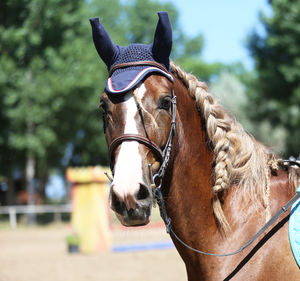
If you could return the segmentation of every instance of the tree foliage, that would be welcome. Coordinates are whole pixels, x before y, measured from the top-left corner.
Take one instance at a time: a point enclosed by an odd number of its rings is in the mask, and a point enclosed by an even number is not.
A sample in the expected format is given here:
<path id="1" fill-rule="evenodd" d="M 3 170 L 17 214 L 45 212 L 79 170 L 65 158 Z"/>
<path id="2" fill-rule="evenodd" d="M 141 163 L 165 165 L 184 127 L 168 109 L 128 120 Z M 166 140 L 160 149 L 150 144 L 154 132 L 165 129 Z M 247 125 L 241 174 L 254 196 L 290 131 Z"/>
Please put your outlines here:
<path id="1" fill-rule="evenodd" d="M 266 35 L 262 35 L 258 33 L 252 34 L 249 41 L 249 48 L 255 60 L 258 75 L 253 85 L 252 102 L 256 109 L 253 115 L 254 119 L 259 120 L 267 119 L 271 120 L 272 127 L 280 126 L 285 128 L 287 135 L 286 142 L 287 146 L 285 151 L 286 156 L 299 154 L 299 146 L 300 132 L 299 128 L 300 112 L 300 47 L 300 0 L 274 0 L 269 2 L 272 9 L 272 16 L 261 15 L 261 21 L 266 30 Z"/>
<path id="2" fill-rule="evenodd" d="M 285 147 L 285 141 L 286 133 L 283 127 L 277 126 L 275 129 L 268 120 L 261 120 L 258 122 L 253 122 L 249 113 L 254 110 L 251 103 L 250 104 L 248 94 L 249 90 L 246 85 L 248 84 L 247 79 L 249 79 L 250 74 L 245 70 L 242 71 L 243 75 L 241 77 L 241 70 L 237 69 L 238 73 L 231 67 L 228 69 L 221 73 L 218 80 L 212 83 L 210 91 L 217 97 L 220 102 L 243 126 L 246 130 L 254 135 L 258 139 L 269 146 L 277 153 L 284 151 Z"/>
<path id="3" fill-rule="evenodd" d="M 0 33 L 0 92 L 1 114 L 0 161 L 0 174 L 10 178 L 15 170 L 24 171 L 28 159 L 34 159 L 37 167 L 36 177 L 43 181 L 47 176 L 49 167 L 62 167 L 62 158 L 65 165 L 79 164 L 84 165 L 96 163 L 105 163 L 104 150 L 104 138 L 100 126 L 97 102 L 100 89 L 104 86 L 99 81 L 105 81 L 105 72 L 95 62 L 95 52 L 92 44 L 85 44 L 91 40 L 88 18 L 88 8 L 84 1 L 74 1 L 68 2 L 56 0 L 38 1 L 7 1 L 1 2 Z M 66 147 L 71 147 L 71 153 L 65 158 Z"/>
<path id="4" fill-rule="evenodd" d="M 185 37 L 178 24 L 178 12 L 172 3 L 163 3 L 153 0 L 137 0 L 131 1 L 109 0 L 94 1 L 76 0 L 72 1 L 54 0 L 41 1 L 37 0 L 5 0 L 0 2 L 0 123 L 0 174 L 10 178 L 15 170 L 24 171 L 28 158 L 35 158 L 36 177 L 40 179 L 46 178 L 50 168 L 62 168 L 68 165 L 82 165 L 107 164 L 107 150 L 102 129 L 101 113 L 97 107 L 100 95 L 107 77 L 107 70 L 95 51 L 91 36 L 91 30 L 88 19 L 98 16 L 115 43 L 119 45 L 126 45 L 133 42 L 144 43 L 152 42 L 157 20 L 157 10 L 168 10 L 173 25 L 174 33 L 173 59 L 182 63 L 183 67 L 194 64 L 195 59 L 200 63 L 194 68 L 208 80 L 215 71 L 215 66 L 206 65 L 201 59 L 203 40 L 201 35 L 191 38 Z"/>

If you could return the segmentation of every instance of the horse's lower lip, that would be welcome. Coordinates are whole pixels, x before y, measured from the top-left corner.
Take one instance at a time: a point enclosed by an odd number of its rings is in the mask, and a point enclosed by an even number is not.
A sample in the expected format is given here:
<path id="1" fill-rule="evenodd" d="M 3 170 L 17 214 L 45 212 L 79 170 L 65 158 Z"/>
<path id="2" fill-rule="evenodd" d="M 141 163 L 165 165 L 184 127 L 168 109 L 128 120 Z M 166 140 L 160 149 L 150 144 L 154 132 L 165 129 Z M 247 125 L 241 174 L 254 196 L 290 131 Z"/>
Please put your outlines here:
<path id="1" fill-rule="evenodd" d="M 149 219 L 144 222 L 140 223 L 133 223 L 133 224 L 122 221 L 121 220 L 122 225 L 129 227 L 134 227 L 143 226 L 147 225 L 150 221 Z"/>
<path id="2" fill-rule="evenodd" d="M 119 215 L 121 214 L 116 213 L 117 216 L 122 225 L 127 226 L 142 226 L 147 225 L 150 221 L 150 216 L 145 217 L 141 218 L 135 218 L 133 219 L 127 216 Z"/>

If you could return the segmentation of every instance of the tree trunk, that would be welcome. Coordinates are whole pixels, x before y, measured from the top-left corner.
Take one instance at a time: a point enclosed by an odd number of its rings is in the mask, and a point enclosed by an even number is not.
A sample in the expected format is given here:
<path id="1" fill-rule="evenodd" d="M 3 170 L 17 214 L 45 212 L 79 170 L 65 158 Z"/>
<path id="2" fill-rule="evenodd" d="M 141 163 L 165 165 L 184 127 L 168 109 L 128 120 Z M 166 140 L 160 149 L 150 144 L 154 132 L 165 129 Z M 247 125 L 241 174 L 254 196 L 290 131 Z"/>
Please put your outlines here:
<path id="1" fill-rule="evenodd" d="M 35 164 L 35 159 L 33 155 L 34 154 L 29 153 L 26 164 L 26 186 L 28 197 L 28 204 L 29 206 L 33 206 L 35 204 L 34 195 L 34 184 Z M 35 222 L 35 213 L 28 213 L 27 218 L 28 225 L 29 224 L 34 224 Z"/>
<path id="2" fill-rule="evenodd" d="M 35 203 L 34 176 L 35 178 L 35 156 L 32 150 L 33 149 L 29 147 L 28 149 L 26 163 L 25 171 L 26 183 L 26 189 L 28 196 L 28 200 L 27 205 L 32 206 L 32 208 Z M 27 128 L 26 129 L 27 133 L 26 131 L 28 137 L 31 138 L 34 134 L 35 127 L 33 121 L 29 118 L 26 123 Z M 30 224 L 34 224 L 35 222 L 35 213 L 28 213 L 27 216 L 27 223 Z M 28 81 L 32 81 L 32 74 L 30 70 L 26 72 L 26 77 Z M 31 107 L 32 100 L 29 100 L 29 107 Z"/>
<path id="3" fill-rule="evenodd" d="M 26 162 L 25 172 L 26 182 L 26 188 L 28 196 L 28 202 L 27 204 L 32 207 L 35 203 L 34 177 L 35 175 L 35 158 L 33 153 L 32 152 L 28 152 Z M 34 224 L 35 222 L 35 213 L 28 213 L 27 216 L 27 220 L 28 224 Z M 31 135 L 33 127 L 29 122 L 28 127 L 28 133 Z"/>

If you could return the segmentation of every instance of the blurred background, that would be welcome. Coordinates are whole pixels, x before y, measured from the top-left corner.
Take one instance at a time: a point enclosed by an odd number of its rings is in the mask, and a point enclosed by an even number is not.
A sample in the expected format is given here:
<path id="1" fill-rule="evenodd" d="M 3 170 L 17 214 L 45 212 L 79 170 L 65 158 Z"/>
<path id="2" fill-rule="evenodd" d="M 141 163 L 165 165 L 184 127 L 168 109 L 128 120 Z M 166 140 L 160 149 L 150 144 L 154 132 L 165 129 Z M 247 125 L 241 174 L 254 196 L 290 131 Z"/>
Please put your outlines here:
<path id="1" fill-rule="evenodd" d="M 140 280 L 185 280 L 184 266 L 166 234 L 155 210 L 152 226 L 138 230 L 126 230 L 119 226 L 107 208 L 107 182 L 94 174 L 108 165 L 107 152 L 103 131 L 101 112 L 98 105 L 107 75 L 107 70 L 94 49 L 88 18 L 98 16 L 116 44 L 125 45 L 132 43 L 151 43 L 157 21 L 157 11 L 168 11 L 173 27 L 173 41 L 172 60 L 186 71 L 191 72 L 209 85 L 211 91 L 220 101 L 255 137 L 269 146 L 282 158 L 299 155 L 300 139 L 300 0 L 256 0 L 252 1 L 222 0 L 203 1 L 195 0 L 75 0 L 71 1 L 55 0 L 1 0 L 0 5 L 0 272 L 0 280 L 64 280 L 69 276 L 74 280 Z M 71 235 L 84 239 L 91 238 L 92 234 L 107 233 L 101 238 L 106 241 L 100 248 L 92 245 L 87 254 L 70 255 L 66 249 L 66 240 Z M 89 214 L 83 206 L 90 205 L 89 212 L 96 212 L 89 200 L 96 197 L 103 207 L 100 216 L 90 220 L 91 233 L 80 233 Z M 138 241 L 142 242 L 141 250 L 114 251 L 119 244 L 130 245 Z M 87 193 L 81 194 L 75 186 L 86 184 Z M 94 191 L 90 183 L 101 185 L 103 192 Z M 66 177 L 67 171 L 75 171 L 75 179 Z M 159 243 L 151 246 L 145 251 L 145 243 Z M 161 275 L 162 268 L 170 269 L 165 271 L 172 275 Z M 116 264 L 123 264 L 116 273 Z M 140 261 L 137 267 L 130 263 Z"/>

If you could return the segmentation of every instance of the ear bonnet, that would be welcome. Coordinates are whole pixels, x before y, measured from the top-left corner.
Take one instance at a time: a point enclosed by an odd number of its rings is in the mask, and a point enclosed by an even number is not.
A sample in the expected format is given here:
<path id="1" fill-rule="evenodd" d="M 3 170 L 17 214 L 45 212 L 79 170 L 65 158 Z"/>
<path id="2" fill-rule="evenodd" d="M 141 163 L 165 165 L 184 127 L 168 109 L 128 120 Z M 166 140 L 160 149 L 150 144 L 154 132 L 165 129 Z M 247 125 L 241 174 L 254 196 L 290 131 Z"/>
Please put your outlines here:
<path id="1" fill-rule="evenodd" d="M 98 18 L 91 18 L 90 21 L 92 28 L 93 39 L 97 52 L 106 65 L 109 72 L 109 77 L 106 83 L 106 91 L 111 94 L 123 94 L 134 88 L 139 83 L 148 75 L 151 73 L 156 73 L 164 76 L 173 82 L 173 77 L 169 74 L 170 68 L 170 62 L 169 58 L 172 47 L 172 30 L 167 11 L 158 13 L 159 19 L 156 29 L 153 43 L 148 45 L 146 44 L 131 44 L 128 46 L 119 46 L 113 43 L 108 34 L 100 22 Z"/>

